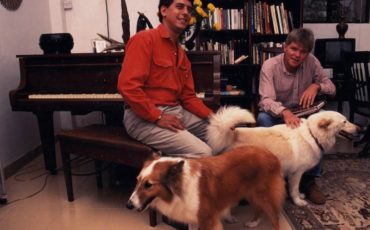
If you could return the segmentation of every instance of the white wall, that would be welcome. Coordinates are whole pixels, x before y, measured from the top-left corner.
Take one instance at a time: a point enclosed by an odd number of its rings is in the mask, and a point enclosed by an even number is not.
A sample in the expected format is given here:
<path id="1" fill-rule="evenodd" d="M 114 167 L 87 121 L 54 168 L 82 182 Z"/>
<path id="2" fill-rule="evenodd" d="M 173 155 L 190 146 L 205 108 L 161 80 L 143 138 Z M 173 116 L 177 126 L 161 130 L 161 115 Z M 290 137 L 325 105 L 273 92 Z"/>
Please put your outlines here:
<path id="1" fill-rule="evenodd" d="M 356 40 L 356 50 L 359 51 L 370 50 L 370 44 L 369 40 L 370 32 L 370 25 L 369 23 L 363 24 L 359 24 L 349 23 L 348 26 L 348 30 L 345 35 L 345 38 L 355 38 Z M 336 31 L 336 25 L 335 23 L 332 23 L 328 24 L 305 24 L 302 26 L 309 28 L 310 28 L 314 31 L 315 37 L 316 38 L 336 38 L 338 37 L 338 33 Z"/>
<path id="2" fill-rule="evenodd" d="M 73 0 L 73 9 L 65 11 L 61 9 L 61 0 L 50 0 L 52 16 L 51 18 L 53 31 L 57 32 L 62 29 L 66 32 L 71 33 L 74 38 L 75 44 L 73 52 L 91 52 L 91 40 L 97 37 L 96 33 L 107 35 L 106 21 L 105 4 L 105 0 Z M 158 0 L 126 0 L 127 7 L 129 12 L 130 26 L 130 35 L 135 34 L 138 15 L 137 11 L 144 13 L 155 27 L 159 24 L 157 14 Z M 121 10 L 121 0 L 108 0 L 110 37 L 118 41 L 122 41 Z M 357 50 L 370 50 L 370 44 L 367 40 L 368 35 L 370 35 L 370 23 L 364 24 L 349 24 L 349 28 L 345 36 L 348 38 L 356 38 L 356 42 Z M 335 28 L 336 24 L 304 24 L 304 27 L 311 28 L 314 32 L 316 38 L 336 38 L 338 35 Z M 57 8 L 59 6 L 59 12 Z"/>
<path id="3" fill-rule="evenodd" d="M 74 47 L 72 52 L 92 52 L 91 40 L 99 37 L 97 33 L 107 36 L 108 34 L 105 0 L 72 0 L 72 10 L 64 10 L 62 6 L 63 0 L 49 0 L 51 13 L 51 20 L 53 32 L 67 32 L 71 33 L 74 39 Z M 126 0 L 126 4 L 129 12 L 130 26 L 130 35 L 132 36 L 136 31 L 136 24 L 138 16 L 138 11 L 144 13 L 150 20 L 154 27 L 159 24 L 157 15 L 156 17 L 158 1 L 150 0 Z M 108 0 L 109 27 L 110 37 L 122 43 L 121 6 L 121 0 Z"/>
<path id="4" fill-rule="evenodd" d="M 14 55 L 21 54 L 41 54 L 42 52 L 38 45 L 39 36 L 43 33 L 52 33 L 66 32 L 71 33 L 74 39 L 74 47 L 71 53 L 92 52 L 91 40 L 97 37 L 96 32 L 107 36 L 106 19 L 105 0 L 72 0 L 73 10 L 63 10 L 63 0 L 28 0 L 23 2 L 17 11 L 9 11 L 0 6 L 0 77 L 0 100 L 1 104 L 0 111 L 0 159 L 5 167 L 40 144 L 36 118 L 33 114 L 24 112 L 12 112 L 9 103 L 8 92 L 18 86 L 20 77 L 18 61 Z M 158 0 L 126 0 L 129 13 L 131 37 L 136 32 L 137 11 L 144 13 L 150 20 L 154 26 L 158 26 L 157 8 Z M 121 0 L 108 0 L 110 37 L 122 42 L 121 11 Z M 370 50 L 370 43 L 368 39 L 370 35 L 370 23 L 365 24 L 349 24 L 349 29 L 345 37 L 357 39 L 357 50 Z M 305 24 L 304 26 L 313 29 L 317 38 L 338 37 L 335 28 L 335 24 Z M 62 113 L 61 119 L 56 113 L 56 126 L 64 125 L 68 126 L 73 120 L 68 113 Z"/>
<path id="5" fill-rule="evenodd" d="M 23 1 L 18 11 L 8 11 L 0 5 L 0 71 L 0 147 L 0 160 L 5 166 L 32 150 L 40 144 L 36 118 L 31 113 L 17 112 L 12 112 L 9 100 L 9 91 L 18 87 L 20 78 L 19 67 L 18 61 L 16 57 L 17 54 L 30 54 L 41 53 L 38 43 L 40 34 L 44 32 L 51 32 L 50 19 L 50 15 L 48 7 L 48 0 L 29 0 Z"/>

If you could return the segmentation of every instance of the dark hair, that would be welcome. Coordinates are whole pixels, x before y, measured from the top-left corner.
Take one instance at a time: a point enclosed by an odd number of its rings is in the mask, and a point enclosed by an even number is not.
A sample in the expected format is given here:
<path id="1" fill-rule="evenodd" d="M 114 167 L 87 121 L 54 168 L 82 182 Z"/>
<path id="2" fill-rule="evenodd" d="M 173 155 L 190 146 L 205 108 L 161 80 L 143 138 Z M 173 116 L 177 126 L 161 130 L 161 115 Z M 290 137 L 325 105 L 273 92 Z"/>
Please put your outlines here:
<path id="1" fill-rule="evenodd" d="M 300 43 L 308 52 L 311 52 L 313 48 L 314 42 L 314 35 L 311 29 L 305 28 L 299 28 L 291 31 L 288 35 L 286 39 L 285 44 L 288 45 L 294 42 Z"/>
<path id="2" fill-rule="evenodd" d="M 163 19 L 163 15 L 162 17 L 160 10 L 161 12 L 161 8 L 162 6 L 169 7 L 173 2 L 173 0 L 160 0 L 159 3 L 158 8 L 158 12 L 157 14 L 159 18 L 159 20 L 161 23 Z"/>
<path id="3" fill-rule="evenodd" d="M 159 18 L 159 20 L 161 23 L 163 19 L 163 15 L 162 17 L 160 10 L 162 6 L 167 7 L 167 8 L 172 4 L 174 0 L 160 0 L 159 3 L 158 8 L 158 12 L 157 14 Z M 193 1 L 191 0 L 189 0 L 189 3 L 190 1 L 193 6 Z"/>

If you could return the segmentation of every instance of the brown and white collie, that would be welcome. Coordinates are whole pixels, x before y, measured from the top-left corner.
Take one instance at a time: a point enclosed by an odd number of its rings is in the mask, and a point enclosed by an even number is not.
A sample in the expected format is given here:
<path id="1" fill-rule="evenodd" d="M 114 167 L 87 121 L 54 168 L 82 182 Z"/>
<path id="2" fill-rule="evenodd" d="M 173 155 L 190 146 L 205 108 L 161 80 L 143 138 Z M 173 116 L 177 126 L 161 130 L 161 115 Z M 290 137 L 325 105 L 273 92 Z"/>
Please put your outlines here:
<path id="1" fill-rule="evenodd" d="M 191 229 L 212 230 L 223 229 L 221 218 L 231 218 L 229 210 L 241 200 L 246 198 L 255 210 L 255 217 L 245 225 L 249 227 L 257 226 L 260 221 L 261 214 L 265 213 L 271 222 L 274 229 L 279 229 L 279 217 L 285 197 L 285 183 L 281 173 L 280 163 L 276 156 L 264 149 L 252 146 L 243 146 L 215 156 L 194 159 L 175 157 L 160 157 L 156 156 L 145 163 L 137 178 L 137 185 L 127 203 L 128 208 L 143 211 L 149 206 L 159 211 L 171 219 L 188 224 Z"/>

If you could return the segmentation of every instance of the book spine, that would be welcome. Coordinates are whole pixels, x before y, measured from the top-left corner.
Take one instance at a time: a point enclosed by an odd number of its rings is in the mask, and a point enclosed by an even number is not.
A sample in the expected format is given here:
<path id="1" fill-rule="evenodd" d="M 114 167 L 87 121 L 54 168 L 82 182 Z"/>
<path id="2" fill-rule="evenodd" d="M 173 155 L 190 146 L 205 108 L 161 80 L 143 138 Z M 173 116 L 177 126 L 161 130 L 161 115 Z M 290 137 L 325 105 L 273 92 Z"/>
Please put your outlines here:
<path id="1" fill-rule="evenodd" d="M 280 12 L 280 7 L 277 5 L 275 5 L 276 9 L 277 19 L 279 31 L 279 34 L 283 34 L 282 20 Z"/>
<path id="2" fill-rule="evenodd" d="M 271 15 L 273 26 L 273 30 L 274 34 L 279 34 L 278 26 L 277 23 L 277 19 L 275 10 L 275 6 L 274 5 L 270 5 L 270 9 Z"/>

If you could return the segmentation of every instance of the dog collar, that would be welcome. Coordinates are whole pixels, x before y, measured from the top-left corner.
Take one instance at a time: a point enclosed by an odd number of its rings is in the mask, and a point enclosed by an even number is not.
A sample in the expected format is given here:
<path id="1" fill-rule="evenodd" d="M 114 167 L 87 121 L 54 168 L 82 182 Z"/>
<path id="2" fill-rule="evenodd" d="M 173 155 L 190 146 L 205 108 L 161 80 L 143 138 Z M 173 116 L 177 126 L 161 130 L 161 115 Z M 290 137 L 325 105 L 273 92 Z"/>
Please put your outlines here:
<path id="1" fill-rule="evenodd" d="M 309 126 L 308 125 L 308 129 L 309 131 L 311 136 L 312 136 L 320 150 L 321 150 L 322 154 L 324 151 L 324 150 L 323 146 L 319 143 L 318 139 L 314 136 Z"/>

